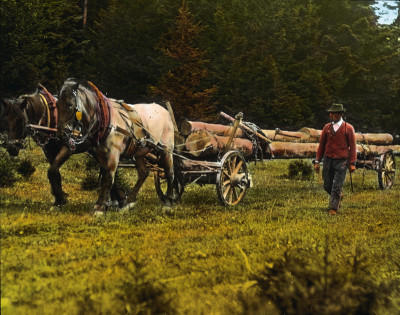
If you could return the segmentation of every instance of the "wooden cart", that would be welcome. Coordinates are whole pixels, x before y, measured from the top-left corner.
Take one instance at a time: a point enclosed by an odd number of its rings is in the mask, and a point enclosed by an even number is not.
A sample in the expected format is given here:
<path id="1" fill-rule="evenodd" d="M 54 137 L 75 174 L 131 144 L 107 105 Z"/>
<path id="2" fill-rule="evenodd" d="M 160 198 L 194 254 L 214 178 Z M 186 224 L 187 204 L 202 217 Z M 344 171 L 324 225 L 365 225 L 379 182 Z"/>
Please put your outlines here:
<path id="1" fill-rule="evenodd" d="M 373 170 L 377 172 L 378 182 L 380 189 L 384 190 L 389 189 L 394 185 L 396 172 L 395 154 L 394 154 L 393 150 L 389 150 L 377 156 L 374 155 L 358 154 L 356 165 L 357 168 L 363 168 L 369 170 Z"/>
<path id="2" fill-rule="evenodd" d="M 244 198 L 246 191 L 252 184 L 246 161 L 242 154 L 238 151 L 234 150 L 230 150 L 224 154 L 220 160 L 216 161 L 206 161 L 194 160 L 181 155 L 181 159 L 179 163 L 179 167 L 175 167 L 175 173 L 174 186 L 176 201 L 180 198 L 184 190 L 184 186 L 194 183 L 201 185 L 210 184 L 215 185 L 218 197 L 222 205 L 229 206 L 237 205 Z M 155 188 L 160 199 L 164 202 L 166 199 L 167 184 L 163 170 L 154 172 Z"/>
<path id="3" fill-rule="evenodd" d="M 248 162 L 240 151 L 231 149 L 231 145 L 235 134 L 238 128 L 247 128 L 241 123 L 242 115 L 240 112 L 235 118 L 231 133 L 225 147 L 216 155 L 212 155 L 209 159 L 205 160 L 194 157 L 191 153 L 180 150 L 175 152 L 175 174 L 174 187 L 176 199 L 180 198 L 186 185 L 195 183 L 201 185 L 210 184 L 216 186 L 218 198 L 222 205 L 227 206 L 233 206 L 238 204 L 245 196 L 247 189 L 252 186 L 252 181 L 248 169 Z M 167 184 L 163 170 L 159 170 L 154 173 L 155 186 L 156 191 L 160 199 L 164 202 L 166 199 Z M 261 135 L 255 134 L 255 136 L 264 137 Z M 270 141 L 265 138 L 264 141 Z"/>

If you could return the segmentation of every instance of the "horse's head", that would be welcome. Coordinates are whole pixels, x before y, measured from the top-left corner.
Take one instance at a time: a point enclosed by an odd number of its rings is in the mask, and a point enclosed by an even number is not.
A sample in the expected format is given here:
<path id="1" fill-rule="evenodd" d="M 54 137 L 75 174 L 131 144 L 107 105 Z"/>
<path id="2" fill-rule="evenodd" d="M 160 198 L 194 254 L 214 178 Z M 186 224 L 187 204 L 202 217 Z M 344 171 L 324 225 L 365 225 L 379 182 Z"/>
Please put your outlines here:
<path id="1" fill-rule="evenodd" d="M 70 140 L 72 137 L 77 136 L 82 129 L 88 128 L 94 113 L 94 105 L 97 101 L 93 93 L 85 84 L 72 79 L 68 79 L 64 83 L 60 90 L 60 91 L 57 103 L 58 115 L 58 125 L 57 132 L 58 136 L 64 140 Z"/>
<path id="2" fill-rule="evenodd" d="M 27 105 L 28 99 L 23 97 L 11 99 L 5 99 L 1 100 L 3 116 L 6 126 L 6 131 L 8 134 L 8 138 L 6 146 L 8 153 L 12 156 L 17 156 L 19 152 L 24 146 L 25 140 L 27 133 L 26 126 L 28 121 L 26 116 L 25 109 Z"/>

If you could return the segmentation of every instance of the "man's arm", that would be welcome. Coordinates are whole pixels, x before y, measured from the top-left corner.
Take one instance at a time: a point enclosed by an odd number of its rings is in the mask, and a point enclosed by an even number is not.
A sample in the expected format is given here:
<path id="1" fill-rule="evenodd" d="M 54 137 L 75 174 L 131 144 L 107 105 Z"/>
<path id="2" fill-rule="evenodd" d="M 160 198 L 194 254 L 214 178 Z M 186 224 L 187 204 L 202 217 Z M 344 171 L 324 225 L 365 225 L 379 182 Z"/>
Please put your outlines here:
<path id="1" fill-rule="evenodd" d="M 351 126 L 351 127 L 348 134 L 349 148 L 349 163 L 354 165 L 357 159 L 356 143 L 355 136 L 355 132 L 353 126 Z"/>
<path id="2" fill-rule="evenodd" d="M 321 134 L 317 151 L 316 158 L 314 165 L 314 168 L 317 173 L 319 173 L 320 169 L 320 165 L 319 164 L 324 154 L 325 150 L 325 146 L 327 137 L 326 132 L 326 128 L 324 127 Z"/>
<path id="3" fill-rule="evenodd" d="M 357 155 L 356 147 L 355 132 L 353 126 L 351 126 L 351 127 L 348 134 L 349 154 L 349 169 L 350 173 L 354 172 L 356 168 L 355 161 L 356 163 Z"/>
<path id="4" fill-rule="evenodd" d="M 318 147 L 316 157 L 316 162 L 320 162 L 324 154 L 325 150 L 326 139 L 327 139 L 326 127 L 324 127 L 320 136 L 320 138 Z"/>

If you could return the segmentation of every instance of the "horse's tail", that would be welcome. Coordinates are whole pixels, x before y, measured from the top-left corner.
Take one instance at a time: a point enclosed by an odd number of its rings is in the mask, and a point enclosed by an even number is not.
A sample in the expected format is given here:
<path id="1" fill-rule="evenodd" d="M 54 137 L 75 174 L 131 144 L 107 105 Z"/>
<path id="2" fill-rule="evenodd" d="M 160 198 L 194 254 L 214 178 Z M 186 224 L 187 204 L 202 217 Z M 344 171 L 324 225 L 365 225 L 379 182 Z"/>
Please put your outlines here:
<path id="1" fill-rule="evenodd" d="M 174 178 L 178 180 L 182 185 L 183 183 L 183 172 L 182 174 L 183 165 L 182 158 L 178 155 L 174 154 L 173 156 L 174 174 Z"/>

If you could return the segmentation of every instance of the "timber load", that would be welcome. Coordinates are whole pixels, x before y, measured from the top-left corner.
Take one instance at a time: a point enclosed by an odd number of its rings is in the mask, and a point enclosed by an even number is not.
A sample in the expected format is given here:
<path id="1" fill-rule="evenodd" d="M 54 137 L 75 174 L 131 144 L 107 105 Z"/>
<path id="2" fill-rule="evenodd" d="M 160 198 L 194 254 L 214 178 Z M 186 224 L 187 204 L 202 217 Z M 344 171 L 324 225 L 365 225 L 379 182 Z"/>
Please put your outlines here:
<path id="1" fill-rule="evenodd" d="M 247 160 L 254 160 L 266 158 L 315 158 L 318 147 L 319 138 L 322 131 L 311 128 L 303 128 L 296 132 L 290 131 L 281 131 L 280 129 L 270 130 L 261 129 L 250 123 L 245 123 L 241 121 L 242 116 L 233 118 L 221 111 L 221 116 L 233 123 L 233 125 L 227 125 L 190 121 L 184 121 L 181 126 L 180 133 L 184 138 L 183 142 L 177 146 L 181 152 L 189 153 L 192 157 L 207 160 L 213 159 L 218 156 L 231 149 L 240 151 Z M 356 133 L 357 151 L 357 158 L 362 158 L 380 155 L 390 150 L 396 155 L 400 155 L 400 145 L 391 145 L 393 138 L 390 134 L 370 133 Z"/>
<path id="2" fill-rule="evenodd" d="M 200 157 L 206 159 L 216 156 L 225 150 L 229 140 L 229 136 L 221 136 L 213 133 L 207 130 L 196 130 L 189 135 L 186 139 L 185 146 L 186 151 L 196 157 Z M 244 138 L 234 137 L 230 149 L 239 150 L 243 154 L 246 159 L 250 158 L 253 154 L 253 143 L 251 140 Z"/>
<path id="3" fill-rule="evenodd" d="M 318 143 L 322 130 L 313 129 L 313 128 L 304 127 L 297 131 L 283 131 L 278 128 L 274 130 L 263 129 L 262 131 L 267 137 L 273 141 L 292 142 Z M 392 144 L 393 140 L 393 136 L 389 134 L 385 133 L 356 133 L 356 142 L 360 144 L 375 145 L 385 145 Z"/>
<path id="4" fill-rule="evenodd" d="M 242 113 L 239 113 L 234 119 L 221 111 L 221 115 L 234 124 L 232 126 L 190 121 L 184 121 L 180 127 L 180 133 L 185 139 L 183 142 L 175 145 L 177 151 L 187 153 L 191 156 L 199 159 L 210 160 L 214 159 L 230 150 L 239 150 L 247 160 L 262 159 L 266 154 L 270 156 L 270 151 L 268 145 L 270 141 L 262 132 L 258 127 L 253 124 L 242 122 Z"/>

